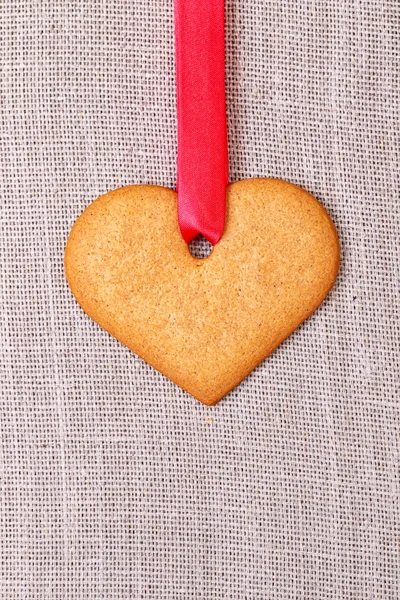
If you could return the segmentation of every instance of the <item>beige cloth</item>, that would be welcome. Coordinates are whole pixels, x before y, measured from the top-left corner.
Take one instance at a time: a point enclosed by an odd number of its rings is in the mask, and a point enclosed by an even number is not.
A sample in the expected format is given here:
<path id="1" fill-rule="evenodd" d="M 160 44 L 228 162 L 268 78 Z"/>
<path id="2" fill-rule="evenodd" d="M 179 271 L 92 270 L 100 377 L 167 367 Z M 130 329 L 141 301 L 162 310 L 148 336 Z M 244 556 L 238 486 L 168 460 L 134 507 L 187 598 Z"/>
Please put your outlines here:
<path id="1" fill-rule="evenodd" d="M 180 599 L 289 600 L 398 599 L 400 595 L 399 562 L 399 167 L 399 1 L 395 0 L 227 0 L 227 84 L 231 181 L 254 176 L 276 176 L 303 185 L 323 202 L 338 226 L 342 247 L 342 267 L 337 284 L 325 304 L 236 390 L 214 409 L 203 407 L 141 361 L 84 315 L 69 292 L 63 273 L 63 248 L 72 223 L 85 207 L 100 194 L 133 181 L 175 186 L 176 129 L 172 0 L 28 0 L 4 0 L 1 9 L 1 201 L 0 598 L 21 600 Z"/>

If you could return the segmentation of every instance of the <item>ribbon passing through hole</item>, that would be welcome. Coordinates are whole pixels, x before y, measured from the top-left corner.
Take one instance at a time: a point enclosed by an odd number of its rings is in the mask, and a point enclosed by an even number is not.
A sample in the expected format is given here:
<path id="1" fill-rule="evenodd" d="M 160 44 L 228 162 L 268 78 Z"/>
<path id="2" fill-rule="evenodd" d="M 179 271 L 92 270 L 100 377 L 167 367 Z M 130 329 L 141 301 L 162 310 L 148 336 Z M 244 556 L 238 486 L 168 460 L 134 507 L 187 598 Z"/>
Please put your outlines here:
<path id="1" fill-rule="evenodd" d="M 188 244 L 200 233 L 214 245 L 219 241 L 224 229 L 226 202 L 226 188 L 228 181 L 228 157 L 225 89 L 224 14 L 224 0 L 175 0 L 175 24 L 178 142 L 178 174 L 177 181 L 179 226 L 183 237 Z"/>

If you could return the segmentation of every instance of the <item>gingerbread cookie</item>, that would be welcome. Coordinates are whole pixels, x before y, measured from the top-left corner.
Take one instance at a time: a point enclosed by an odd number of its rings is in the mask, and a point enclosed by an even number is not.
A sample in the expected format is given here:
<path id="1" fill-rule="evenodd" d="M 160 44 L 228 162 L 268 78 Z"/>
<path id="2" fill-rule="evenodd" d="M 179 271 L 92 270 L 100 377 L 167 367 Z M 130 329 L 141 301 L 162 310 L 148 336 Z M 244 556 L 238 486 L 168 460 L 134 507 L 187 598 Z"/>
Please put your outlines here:
<path id="1" fill-rule="evenodd" d="M 169 189 L 144 185 L 128 186 L 105 194 L 90 205 L 77 220 L 68 239 L 65 256 L 66 275 L 72 291 L 84 311 L 102 327 L 151 365 L 204 404 L 214 405 L 266 357 L 301 323 L 310 315 L 323 300 L 335 281 L 339 264 L 339 245 L 335 228 L 326 211 L 313 196 L 295 185 L 277 179 L 250 179 L 232 184 L 227 188 L 227 216 L 224 234 L 207 259 L 197 259 L 192 256 L 179 231 L 176 214 L 177 194 Z"/>

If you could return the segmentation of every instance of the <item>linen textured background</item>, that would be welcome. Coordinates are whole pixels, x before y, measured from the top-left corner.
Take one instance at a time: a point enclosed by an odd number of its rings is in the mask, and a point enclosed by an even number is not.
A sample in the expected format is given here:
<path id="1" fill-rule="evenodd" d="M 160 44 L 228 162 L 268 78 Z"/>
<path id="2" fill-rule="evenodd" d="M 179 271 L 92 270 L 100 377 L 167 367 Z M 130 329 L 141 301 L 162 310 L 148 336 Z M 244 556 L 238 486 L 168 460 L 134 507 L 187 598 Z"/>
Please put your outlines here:
<path id="1" fill-rule="evenodd" d="M 399 0 L 226 0 L 226 68 L 231 181 L 257 176 L 275 176 L 303 185 L 325 205 L 339 229 L 343 263 L 337 283 L 323 306 L 216 408 L 203 407 L 105 333 L 82 312 L 69 291 L 63 273 L 63 249 L 73 221 L 93 199 L 111 189 L 131 183 L 153 183 L 173 188 L 176 176 L 176 126 L 172 0 L 3 0 L 1 7 L 1 204 L 0 597 L 31 600 L 213 599 L 256 600 L 398 599 L 400 595 L 399 560 L 399 251 Z"/>

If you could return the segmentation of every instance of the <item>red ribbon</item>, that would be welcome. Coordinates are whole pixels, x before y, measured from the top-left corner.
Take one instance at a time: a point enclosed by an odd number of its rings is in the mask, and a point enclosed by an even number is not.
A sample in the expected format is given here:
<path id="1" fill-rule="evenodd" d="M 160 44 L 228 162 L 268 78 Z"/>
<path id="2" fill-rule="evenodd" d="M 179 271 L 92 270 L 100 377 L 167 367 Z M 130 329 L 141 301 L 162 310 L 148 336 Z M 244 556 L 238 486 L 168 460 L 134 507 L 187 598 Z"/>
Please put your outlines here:
<path id="1" fill-rule="evenodd" d="M 224 0 L 175 0 L 176 77 L 177 81 L 178 149 L 178 217 L 181 233 L 187 244 L 200 233 L 213 244 L 217 243 L 223 233 L 225 217 L 226 189 L 228 178 L 228 158 L 225 91 L 224 18 Z"/>

